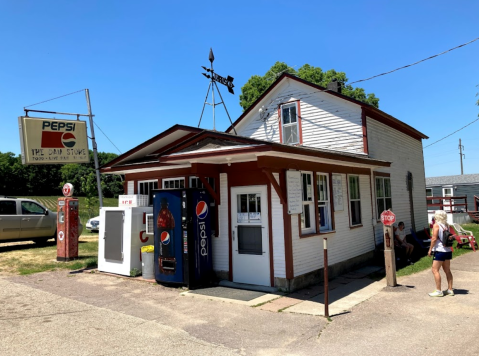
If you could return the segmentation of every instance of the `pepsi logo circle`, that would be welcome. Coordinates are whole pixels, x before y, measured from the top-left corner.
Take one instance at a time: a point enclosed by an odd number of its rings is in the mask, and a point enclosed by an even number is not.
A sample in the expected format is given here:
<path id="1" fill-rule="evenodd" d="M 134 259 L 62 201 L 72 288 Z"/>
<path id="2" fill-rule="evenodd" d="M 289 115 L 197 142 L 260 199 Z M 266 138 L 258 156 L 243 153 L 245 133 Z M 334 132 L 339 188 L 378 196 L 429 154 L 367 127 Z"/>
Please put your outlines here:
<path id="1" fill-rule="evenodd" d="M 196 210 L 196 214 L 199 219 L 204 219 L 207 217 L 208 213 L 208 206 L 205 201 L 201 201 L 197 203 Z"/>
<path id="2" fill-rule="evenodd" d="M 167 231 L 163 231 L 160 236 L 161 242 L 162 244 L 167 245 L 169 244 L 170 240 L 170 235 Z"/>
<path id="3" fill-rule="evenodd" d="M 71 148 L 75 146 L 76 142 L 76 137 L 71 133 L 67 132 L 62 135 L 62 143 L 64 146 L 65 147 Z"/>

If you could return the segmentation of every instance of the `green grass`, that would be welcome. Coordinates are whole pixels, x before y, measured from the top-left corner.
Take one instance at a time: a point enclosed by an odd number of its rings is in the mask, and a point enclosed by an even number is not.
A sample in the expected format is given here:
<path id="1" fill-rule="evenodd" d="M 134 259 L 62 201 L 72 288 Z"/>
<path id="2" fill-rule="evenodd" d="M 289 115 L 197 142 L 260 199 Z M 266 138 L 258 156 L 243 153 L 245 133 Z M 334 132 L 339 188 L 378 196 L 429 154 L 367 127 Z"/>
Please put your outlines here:
<path id="1" fill-rule="evenodd" d="M 85 204 L 85 197 L 78 197 L 79 201 L 79 214 L 80 220 L 84 226 L 83 234 L 89 233 L 88 232 L 85 227 L 86 222 L 91 218 L 99 215 L 99 204 L 96 205 L 90 212 L 86 209 Z M 21 198 L 26 198 L 35 200 L 49 209 L 56 212 L 57 208 L 58 196 L 25 196 Z M 106 207 L 118 207 L 118 198 L 103 198 L 103 205 Z"/>
<path id="2" fill-rule="evenodd" d="M 397 275 L 398 277 L 410 275 L 431 268 L 432 264 L 432 257 L 425 256 L 418 260 L 413 265 L 409 265 L 404 267 L 397 270 Z M 472 251 L 471 247 L 467 246 L 468 247 L 457 248 L 457 244 L 455 241 L 453 247 L 454 248 L 453 255 L 453 259 L 464 254 Z M 471 230 L 476 238 L 479 238 L 479 224 L 464 224 L 460 225 L 466 230 Z"/>
<path id="3" fill-rule="evenodd" d="M 5 247 L 0 256 L 0 272 L 5 273 L 10 273 L 24 275 L 60 269 L 74 270 L 97 266 L 98 239 L 94 238 L 88 238 L 79 240 L 78 251 L 78 259 L 67 262 L 60 262 L 56 261 L 57 253 L 57 247 L 54 242 L 50 242 L 48 246 L 42 247 L 38 247 L 34 244 L 30 245 L 21 245 Z"/>

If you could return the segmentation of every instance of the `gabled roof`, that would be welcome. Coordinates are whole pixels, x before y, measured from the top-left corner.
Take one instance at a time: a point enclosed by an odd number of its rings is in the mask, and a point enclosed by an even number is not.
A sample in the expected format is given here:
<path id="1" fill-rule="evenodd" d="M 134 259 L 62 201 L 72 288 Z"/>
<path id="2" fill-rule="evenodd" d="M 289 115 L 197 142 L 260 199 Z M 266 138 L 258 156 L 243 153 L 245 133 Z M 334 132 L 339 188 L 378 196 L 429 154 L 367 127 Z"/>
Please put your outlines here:
<path id="1" fill-rule="evenodd" d="M 371 118 L 383 123 L 411 136 L 417 139 L 427 139 L 428 137 L 424 134 L 418 131 L 412 127 L 388 114 L 370 105 L 347 96 L 312 83 L 288 73 L 283 73 L 247 110 L 225 131 L 230 132 L 235 127 L 253 110 L 258 107 L 264 98 L 276 87 L 285 80 L 289 79 L 309 86 L 313 88 L 358 105 L 364 109 L 366 115 Z"/>
<path id="2" fill-rule="evenodd" d="M 204 130 L 198 128 L 176 124 L 170 128 L 126 152 L 101 167 L 103 169 L 122 164 L 128 164 L 154 162 L 158 161 L 157 157 L 159 153 L 168 148 L 179 140 L 184 139 L 203 131 Z"/>
<path id="3" fill-rule="evenodd" d="M 426 178 L 426 186 L 431 186 L 454 185 L 459 184 L 457 185 L 466 184 L 466 185 L 473 184 L 479 184 L 479 174 L 466 174 L 464 175 L 456 175 L 446 176 L 432 177 Z"/>
<path id="4" fill-rule="evenodd" d="M 246 160 L 256 160 L 257 155 L 261 154 L 296 157 L 296 159 L 320 159 L 340 162 L 344 164 L 351 163 L 379 167 L 390 167 L 390 162 L 369 158 L 363 155 L 301 146 L 294 146 L 268 141 L 239 136 L 232 134 L 208 130 L 197 129 L 184 126 L 175 125 L 175 126 L 149 140 L 145 143 L 136 147 L 123 155 L 105 165 L 101 169 L 102 173 L 108 173 L 134 171 L 141 169 L 167 169 L 178 164 L 188 164 L 202 160 L 223 158 L 223 163 L 227 163 L 224 157 L 240 157 Z M 178 130 L 189 133 L 158 150 L 161 142 L 173 141 L 169 137 L 177 134 Z M 140 152 L 146 153 L 141 157 L 137 157 Z"/>

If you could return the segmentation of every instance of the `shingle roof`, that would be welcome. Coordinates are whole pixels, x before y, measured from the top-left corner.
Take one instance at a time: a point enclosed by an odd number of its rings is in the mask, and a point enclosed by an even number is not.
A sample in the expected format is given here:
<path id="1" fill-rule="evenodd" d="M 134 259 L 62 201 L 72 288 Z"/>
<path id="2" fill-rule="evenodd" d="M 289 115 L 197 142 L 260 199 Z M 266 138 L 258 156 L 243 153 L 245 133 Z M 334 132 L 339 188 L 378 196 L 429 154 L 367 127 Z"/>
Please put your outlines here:
<path id="1" fill-rule="evenodd" d="M 442 185 L 455 184 L 479 184 L 479 174 L 467 174 L 463 175 L 453 175 L 449 176 L 431 177 L 426 178 L 426 186 Z"/>

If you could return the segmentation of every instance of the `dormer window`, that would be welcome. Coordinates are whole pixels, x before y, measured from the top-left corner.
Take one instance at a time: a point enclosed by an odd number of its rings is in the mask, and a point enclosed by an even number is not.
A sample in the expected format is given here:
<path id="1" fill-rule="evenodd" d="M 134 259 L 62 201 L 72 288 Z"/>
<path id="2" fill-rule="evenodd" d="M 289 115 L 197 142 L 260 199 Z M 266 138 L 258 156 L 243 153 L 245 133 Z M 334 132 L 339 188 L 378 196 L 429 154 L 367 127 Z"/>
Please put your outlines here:
<path id="1" fill-rule="evenodd" d="M 298 105 L 299 102 L 290 103 L 281 105 L 281 142 L 285 144 L 301 144 L 301 132 L 299 112 Z"/>

